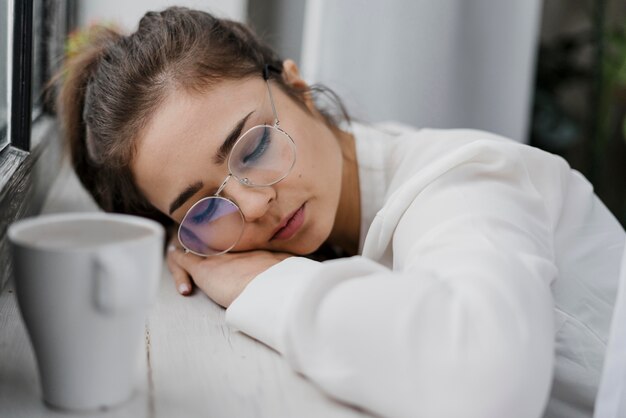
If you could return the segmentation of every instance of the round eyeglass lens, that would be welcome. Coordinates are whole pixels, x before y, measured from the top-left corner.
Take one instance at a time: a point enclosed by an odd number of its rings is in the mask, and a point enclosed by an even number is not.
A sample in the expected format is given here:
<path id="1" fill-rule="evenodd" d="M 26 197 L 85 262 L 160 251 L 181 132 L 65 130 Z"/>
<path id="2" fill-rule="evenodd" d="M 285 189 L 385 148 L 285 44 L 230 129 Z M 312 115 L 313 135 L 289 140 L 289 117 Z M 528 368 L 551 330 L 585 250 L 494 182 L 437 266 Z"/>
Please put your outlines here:
<path id="1" fill-rule="evenodd" d="M 269 186 L 285 178 L 291 170 L 295 162 L 295 145 L 292 139 L 283 131 L 277 127 L 266 125 L 259 125 L 248 130 L 237 142 L 231 152 L 228 163 L 230 171 L 235 177 L 247 185 L 256 186 Z"/>
<path id="2" fill-rule="evenodd" d="M 242 235 L 244 224 L 243 214 L 233 202 L 225 198 L 216 196 L 202 199 L 192 206 L 180 224 L 178 236 L 181 243 L 186 249 L 198 255 L 204 256 L 221 254 L 233 248 L 237 243 Z"/>

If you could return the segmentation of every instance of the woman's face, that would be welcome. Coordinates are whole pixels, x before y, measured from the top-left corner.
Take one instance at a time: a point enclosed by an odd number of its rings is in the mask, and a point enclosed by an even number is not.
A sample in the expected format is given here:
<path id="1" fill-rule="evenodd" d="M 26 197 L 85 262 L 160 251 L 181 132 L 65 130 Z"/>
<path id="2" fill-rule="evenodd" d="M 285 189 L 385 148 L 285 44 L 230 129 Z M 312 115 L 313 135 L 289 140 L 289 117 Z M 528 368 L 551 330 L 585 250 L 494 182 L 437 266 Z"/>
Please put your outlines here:
<path id="1" fill-rule="evenodd" d="M 274 119 L 265 81 L 260 77 L 242 80 L 221 82 L 205 93 L 189 93 L 176 88 L 159 107 L 138 138 L 136 153 L 130 166 L 138 187 L 155 207 L 180 223 L 190 207 L 200 199 L 214 194 L 229 173 L 227 160 L 218 164 L 214 160 L 220 146 L 233 131 L 243 133 L 253 126 L 261 124 L 274 125 Z M 314 116 L 287 96 L 274 82 L 270 81 L 273 97 L 281 128 L 290 135 L 296 146 L 296 162 L 288 176 L 270 187 L 247 187 L 232 177 L 220 194 L 234 201 L 240 207 L 245 219 L 243 235 L 233 251 L 261 249 L 302 254 L 313 252 L 327 239 L 333 227 L 341 190 L 342 156 L 337 138 L 318 116 Z M 289 239 L 274 236 L 277 228 L 302 206 L 304 210 L 304 223 Z M 191 186 L 193 190 L 186 200 L 178 197 Z M 178 200 L 179 205 L 171 205 Z"/>

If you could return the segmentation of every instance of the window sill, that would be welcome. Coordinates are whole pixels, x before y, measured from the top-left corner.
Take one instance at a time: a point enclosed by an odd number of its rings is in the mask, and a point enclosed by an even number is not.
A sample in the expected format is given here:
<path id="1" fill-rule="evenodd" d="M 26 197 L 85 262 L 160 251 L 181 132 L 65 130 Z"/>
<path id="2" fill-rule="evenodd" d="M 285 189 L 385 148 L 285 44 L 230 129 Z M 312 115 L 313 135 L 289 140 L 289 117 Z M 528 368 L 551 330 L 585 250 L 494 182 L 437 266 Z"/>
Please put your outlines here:
<path id="1" fill-rule="evenodd" d="M 31 152 L 26 152 L 10 146 L 0 152 L 0 292 L 3 290 L 11 274 L 10 250 L 6 232 L 9 225 L 14 221 L 24 217 L 36 215 L 40 211 L 50 186 L 57 175 L 61 164 L 62 154 L 62 149 L 57 121 L 51 116 L 41 116 L 32 124 L 31 141 Z"/>

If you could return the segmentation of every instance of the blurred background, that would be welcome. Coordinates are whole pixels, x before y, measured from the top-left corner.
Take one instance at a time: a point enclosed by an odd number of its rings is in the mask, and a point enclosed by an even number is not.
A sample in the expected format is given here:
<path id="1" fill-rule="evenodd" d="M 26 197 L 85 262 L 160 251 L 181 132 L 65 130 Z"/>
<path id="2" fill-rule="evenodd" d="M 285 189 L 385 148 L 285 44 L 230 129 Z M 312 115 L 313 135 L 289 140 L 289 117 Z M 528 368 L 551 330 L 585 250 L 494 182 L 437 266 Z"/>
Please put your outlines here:
<path id="1" fill-rule="evenodd" d="M 307 82 L 322 82 L 340 95 L 354 119 L 372 122 L 393 120 L 419 127 L 485 129 L 560 155 L 592 181 L 597 193 L 624 225 L 626 219 L 626 0 L 403 0 L 366 1 L 358 0 L 64 0 L 0 0 L 0 150 L 0 168 L 12 148 L 33 153 L 38 123 L 45 117 L 55 117 L 51 101 L 43 94 L 44 86 L 62 62 L 67 34 L 94 23 L 114 24 L 127 31 L 133 31 L 143 13 L 176 4 L 196 8 L 248 23 L 284 57 L 297 61 Z M 0 173 L 0 197 L 4 195 L 2 177 Z"/>

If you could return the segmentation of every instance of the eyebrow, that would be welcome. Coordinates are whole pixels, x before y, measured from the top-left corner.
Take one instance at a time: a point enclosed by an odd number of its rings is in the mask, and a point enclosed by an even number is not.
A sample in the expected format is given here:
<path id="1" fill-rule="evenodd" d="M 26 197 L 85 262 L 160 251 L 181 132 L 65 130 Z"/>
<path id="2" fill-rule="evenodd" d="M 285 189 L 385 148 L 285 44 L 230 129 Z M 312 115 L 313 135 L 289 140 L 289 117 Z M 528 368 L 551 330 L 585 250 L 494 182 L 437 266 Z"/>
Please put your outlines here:
<path id="1" fill-rule="evenodd" d="M 251 111 L 237 123 L 228 135 L 218 150 L 213 158 L 215 164 L 220 165 L 223 163 L 233 147 L 235 143 L 240 136 L 245 124 L 254 111 Z M 200 190 L 202 189 L 204 185 L 202 181 L 198 181 L 188 186 L 174 199 L 170 205 L 169 212 L 170 215 Z"/>
<path id="2" fill-rule="evenodd" d="M 221 165 L 226 159 L 233 147 L 235 143 L 239 138 L 245 124 L 254 111 L 250 112 L 238 122 L 238 123 L 231 131 L 227 137 L 218 150 L 212 161 L 217 165 Z"/>

